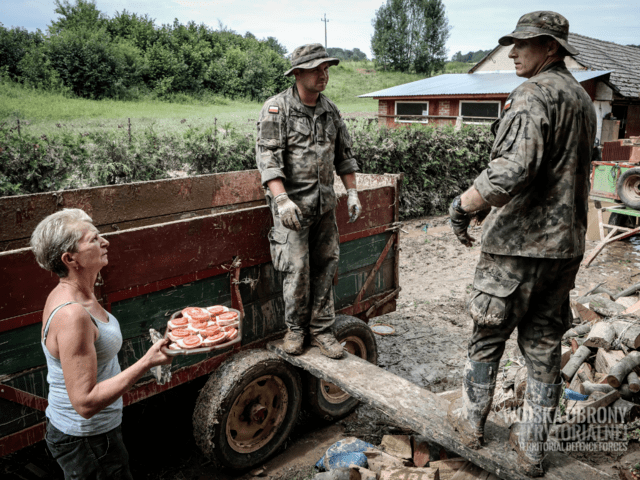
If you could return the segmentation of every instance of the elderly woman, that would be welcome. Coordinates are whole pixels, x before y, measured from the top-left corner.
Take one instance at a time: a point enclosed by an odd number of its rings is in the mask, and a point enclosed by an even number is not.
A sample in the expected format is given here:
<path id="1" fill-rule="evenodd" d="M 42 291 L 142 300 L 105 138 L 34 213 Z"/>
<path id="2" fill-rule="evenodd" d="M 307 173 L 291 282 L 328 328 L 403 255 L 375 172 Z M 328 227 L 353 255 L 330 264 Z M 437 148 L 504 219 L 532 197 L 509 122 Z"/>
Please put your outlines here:
<path id="1" fill-rule="evenodd" d="M 48 367 L 47 380 L 49 384 L 46 442 L 53 456 L 63 469 L 66 479 L 102 478 L 131 478 L 128 463 L 128 455 L 121 436 L 122 396 L 149 368 L 170 363 L 172 358 L 161 351 L 165 340 L 155 343 L 142 358 L 122 372 L 116 356 L 122 345 L 122 336 L 118 321 L 99 304 L 94 294 L 94 286 L 99 271 L 108 264 L 107 249 L 110 243 L 101 236 L 88 215 L 80 209 L 65 209 L 49 216 L 40 222 L 31 236 L 31 247 L 40 266 L 60 276 L 58 284 L 49 295 L 43 313 L 42 344 Z"/>

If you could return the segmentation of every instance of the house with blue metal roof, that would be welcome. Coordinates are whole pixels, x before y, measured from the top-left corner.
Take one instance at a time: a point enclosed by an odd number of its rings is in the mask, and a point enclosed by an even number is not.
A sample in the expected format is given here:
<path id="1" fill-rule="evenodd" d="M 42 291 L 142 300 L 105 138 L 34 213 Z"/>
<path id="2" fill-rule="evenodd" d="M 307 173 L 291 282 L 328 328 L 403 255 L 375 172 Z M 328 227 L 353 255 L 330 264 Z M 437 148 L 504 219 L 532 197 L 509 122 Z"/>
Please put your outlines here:
<path id="1" fill-rule="evenodd" d="M 497 118 L 510 92 L 527 79 L 516 76 L 513 60 L 508 58 L 509 47 L 498 46 L 466 74 L 445 74 L 359 96 L 378 99 L 378 119 L 380 124 L 391 126 L 415 122 L 435 124 L 455 123 L 453 124 L 491 122 Z M 614 139 L 640 135 L 640 48 L 613 44 L 570 33 L 569 42 L 580 50 L 579 56 L 564 59 L 568 68 L 593 99 L 599 119 L 597 138 L 602 142 Z"/>

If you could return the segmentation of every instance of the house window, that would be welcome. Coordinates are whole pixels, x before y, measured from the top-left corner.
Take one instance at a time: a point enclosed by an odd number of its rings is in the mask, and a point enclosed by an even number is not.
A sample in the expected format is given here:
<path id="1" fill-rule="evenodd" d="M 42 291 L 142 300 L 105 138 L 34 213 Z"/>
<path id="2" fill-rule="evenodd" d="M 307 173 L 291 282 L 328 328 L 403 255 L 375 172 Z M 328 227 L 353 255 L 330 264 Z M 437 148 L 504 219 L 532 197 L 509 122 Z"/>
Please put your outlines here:
<path id="1" fill-rule="evenodd" d="M 491 122 L 499 117 L 500 111 L 500 101 L 460 101 L 460 114 L 463 118 L 464 123 L 478 124 Z"/>
<path id="2" fill-rule="evenodd" d="M 398 123 L 428 123 L 428 118 L 419 118 L 418 116 L 424 115 L 424 116 L 428 115 L 429 102 L 419 102 L 397 101 L 395 103 L 395 121 Z"/>

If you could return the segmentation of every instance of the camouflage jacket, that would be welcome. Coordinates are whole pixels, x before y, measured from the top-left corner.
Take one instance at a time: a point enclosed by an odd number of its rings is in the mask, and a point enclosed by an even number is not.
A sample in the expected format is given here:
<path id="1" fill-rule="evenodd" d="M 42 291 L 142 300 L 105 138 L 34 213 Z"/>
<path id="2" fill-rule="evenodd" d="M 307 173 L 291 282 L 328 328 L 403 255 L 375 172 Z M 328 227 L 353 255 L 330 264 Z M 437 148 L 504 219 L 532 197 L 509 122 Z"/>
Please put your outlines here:
<path id="1" fill-rule="evenodd" d="M 258 123 L 256 154 L 257 166 L 260 172 L 262 184 L 266 187 L 267 182 L 277 178 L 281 178 L 289 198 L 297 204 L 303 215 L 318 215 L 334 209 L 336 205 L 336 198 L 333 187 L 334 181 L 334 168 L 339 176 L 359 171 L 351 150 L 352 142 L 336 105 L 321 94 L 318 99 L 313 119 L 307 112 L 294 85 L 290 88 L 266 101 L 261 111 Z M 267 188 L 266 195 L 270 200 L 271 194 Z"/>
<path id="2" fill-rule="evenodd" d="M 484 225 L 482 239 L 482 252 L 525 257 L 572 258 L 584 254 L 587 219 L 590 163 L 594 149 L 597 119 L 594 106 L 588 94 L 567 69 L 564 62 L 556 62 L 544 68 L 542 72 L 526 81 L 512 92 L 506 102 L 500 117 L 492 127 L 495 137 L 488 167 L 475 180 L 474 185 L 480 194 L 493 208 Z"/>

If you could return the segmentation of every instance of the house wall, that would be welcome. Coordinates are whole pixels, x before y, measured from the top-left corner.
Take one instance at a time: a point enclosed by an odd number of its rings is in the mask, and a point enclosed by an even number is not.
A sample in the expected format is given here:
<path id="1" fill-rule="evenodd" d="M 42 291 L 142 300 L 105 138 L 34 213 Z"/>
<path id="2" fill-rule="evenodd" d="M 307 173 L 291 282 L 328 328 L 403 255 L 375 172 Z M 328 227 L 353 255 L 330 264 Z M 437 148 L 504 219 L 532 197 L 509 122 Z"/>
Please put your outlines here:
<path id="1" fill-rule="evenodd" d="M 475 68 L 474 73 L 476 72 L 505 71 L 511 71 L 515 70 L 514 61 L 507 57 L 512 47 L 513 46 L 499 46 L 493 53 L 493 54 L 482 63 Z M 585 68 L 579 64 L 571 57 L 565 57 L 565 63 L 568 69 L 585 70 Z"/>
<path id="2" fill-rule="evenodd" d="M 477 95 L 464 97 L 462 96 L 430 97 L 426 96 L 422 97 L 405 97 L 401 100 L 414 100 L 417 102 L 429 101 L 429 114 L 428 123 L 432 125 L 445 125 L 450 124 L 455 125 L 457 118 L 432 118 L 435 117 L 456 117 L 460 115 L 460 101 L 498 100 L 503 105 L 508 95 Z M 397 123 L 393 117 L 395 113 L 395 102 L 401 98 L 394 99 L 378 99 L 379 104 L 378 111 L 378 125 L 394 128 L 405 125 L 405 123 Z"/>

